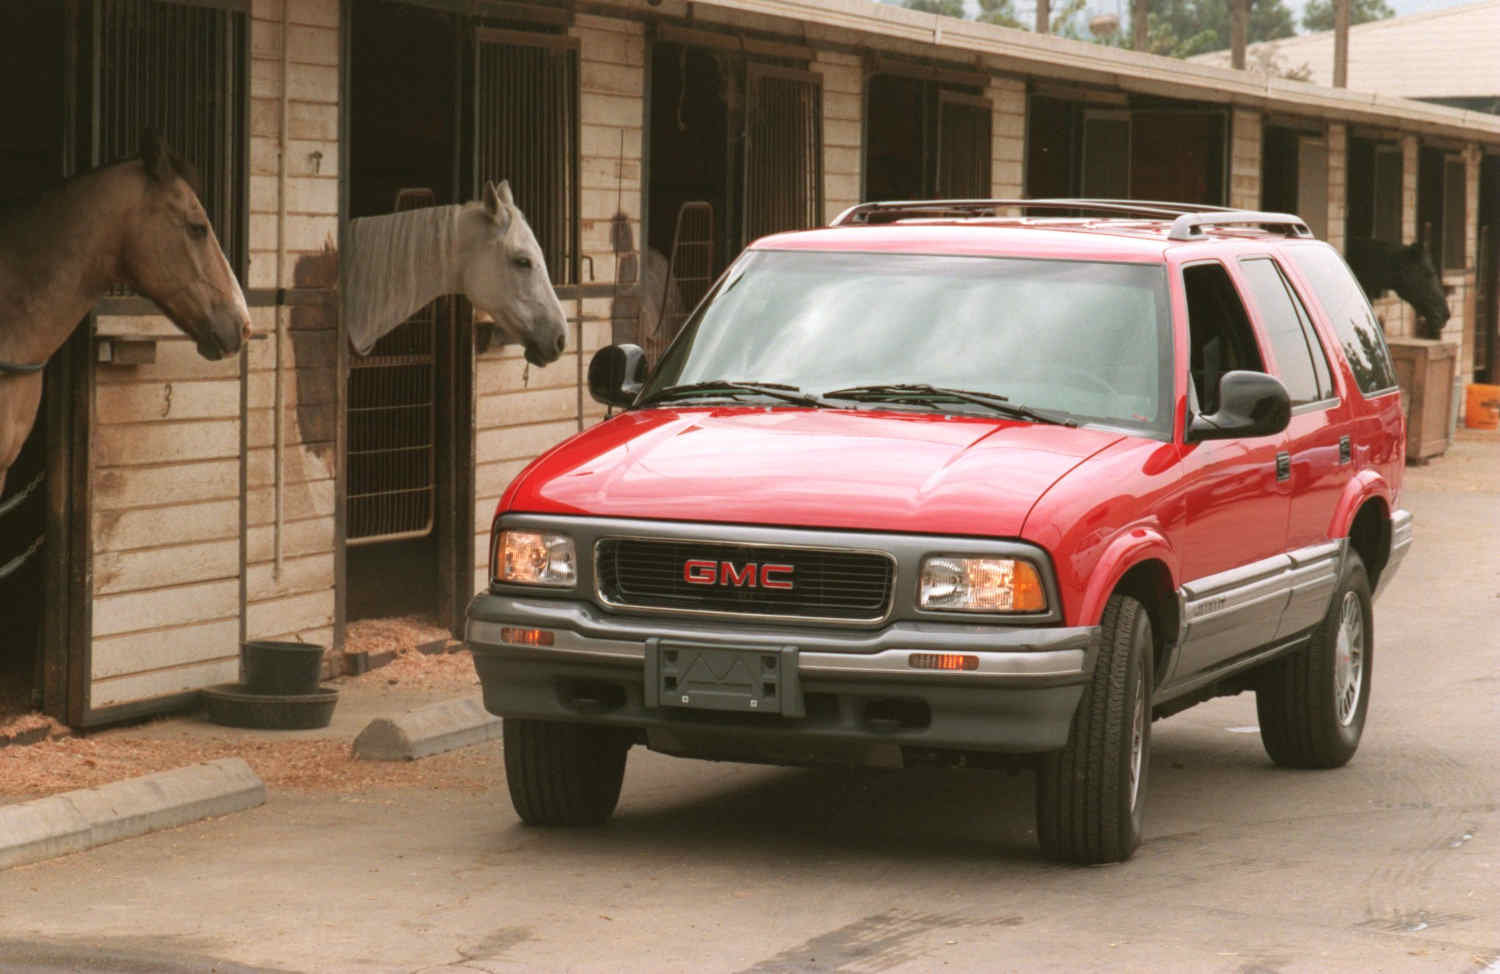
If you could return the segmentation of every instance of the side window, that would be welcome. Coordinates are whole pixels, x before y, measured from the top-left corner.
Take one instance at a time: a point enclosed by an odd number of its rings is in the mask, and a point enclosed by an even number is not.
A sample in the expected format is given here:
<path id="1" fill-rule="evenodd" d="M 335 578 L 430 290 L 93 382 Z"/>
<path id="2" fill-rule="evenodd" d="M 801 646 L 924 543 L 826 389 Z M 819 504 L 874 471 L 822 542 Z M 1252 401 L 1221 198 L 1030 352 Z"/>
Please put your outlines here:
<path id="1" fill-rule="evenodd" d="M 1324 244 L 1287 246 L 1286 252 L 1308 280 L 1319 303 L 1329 318 L 1361 392 L 1368 395 L 1396 388 L 1396 377 L 1384 336 L 1363 292 L 1345 263 L 1333 249 Z"/>
<path id="2" fill-rule="evenodd" d="M 1327 366 L 1320 346 L 1309 330 L 1306 317 L 1273 260 L 1266 258 L 1243 259 L 1240 264 L 1274 352 L 1279 372 L 1294 406 L 1318 401 L 1326 397 L 1330 389 Z"/>
<path id="3" fill-rule="evenodd" d="M 1219 380 L 1227 372 L 1237 370 L 1263 371 L 1263 364 L 1247 315 L 1232 282 L 1223 266 L 1217 263 L 1204 263 L 1184 267 L 1183 278 L 1189 317 L 1191 378 L 1201 412 L 1206 414 L 1218 411 Z"/>

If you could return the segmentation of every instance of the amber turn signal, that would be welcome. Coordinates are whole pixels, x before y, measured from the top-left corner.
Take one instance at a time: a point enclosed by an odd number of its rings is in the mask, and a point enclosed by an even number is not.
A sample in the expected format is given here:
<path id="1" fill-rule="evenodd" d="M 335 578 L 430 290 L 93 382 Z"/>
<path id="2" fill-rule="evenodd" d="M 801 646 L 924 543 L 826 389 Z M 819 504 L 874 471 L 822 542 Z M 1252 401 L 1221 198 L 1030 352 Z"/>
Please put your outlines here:
<path id="1" fill-rule="evenodd" d="M 909 664 L 912 668 L 951 671 L 967 671 L 978 670 L 980 660 L 976 655 L 943 653 L 914 653 L 909 658 Z"/>
<path id="2" fill-rule="evenodd" d="M 505 627 L 501 629 L 501 640 L 507 644 L 548 647 L 554 645 L 554 634 L 547 630 Z"/>

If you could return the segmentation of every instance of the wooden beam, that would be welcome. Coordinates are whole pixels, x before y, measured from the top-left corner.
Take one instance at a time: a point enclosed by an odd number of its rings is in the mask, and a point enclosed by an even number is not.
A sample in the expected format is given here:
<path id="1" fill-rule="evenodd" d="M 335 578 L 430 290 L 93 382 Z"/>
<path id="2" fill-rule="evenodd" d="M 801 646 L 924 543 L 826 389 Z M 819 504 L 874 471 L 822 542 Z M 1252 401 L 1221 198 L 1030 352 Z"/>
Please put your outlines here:
<path id="1" fill-rule="evenodd" d="M 1133 0 L 1132 7 L 1132 17 L 1133 49 L 1140 52 L 1146 52 L 1149 47 L 1149 0 Z"/>
<path id="2" fill-rule="evenodd" d="M 1232 67 L 1236 70 L 1244 70 L 1246 66 L 1246 52 L 1248 36 L 1249 0 L 1232 0 L 1231 11 L 1231 41 Z"/>
<path id="3" fill-rule="evenodd" d="M 1035 30 L 1037 34 L 1045 35 L 1050 33 L 1050 4 L 1049 0 L 1037 0 L 1036 7 L 1036 13 Z"/>
<path id="4" fill-rule="evenodd" d="M 1334 8 L 1334 47 L 1333 88 L 1347 88 L 1348 36 L 1350 21 L 1350 0 L 1333 0 Z"/>

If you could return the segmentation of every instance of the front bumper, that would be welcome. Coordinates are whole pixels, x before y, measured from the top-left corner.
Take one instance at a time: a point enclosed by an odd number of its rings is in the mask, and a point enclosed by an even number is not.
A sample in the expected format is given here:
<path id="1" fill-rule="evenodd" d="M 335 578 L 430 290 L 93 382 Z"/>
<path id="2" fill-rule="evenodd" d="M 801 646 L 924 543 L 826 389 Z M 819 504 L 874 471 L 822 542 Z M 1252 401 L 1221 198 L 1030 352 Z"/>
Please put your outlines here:
<path id="1" fill-rule="evenodd" d="M 470 605 L 466 637 L 482 684 L 486 709 L 503 716 L 584 722 L 642 729 L 651 747 L 672 753 L 785 763 L 893 763 L 906 748 L 1033 754 L 1063 746 L 1096 654 L 1098 627 L 1016 627 L 898 621 L 875 631 L 813 627 L 764 626 L 652 616 L 607 614 L 589 602 L 491 593 L 480 594 Z M 648 648 L 667 642 L 777 652 L 786 660 L 788 692 L 799 696 L 779 715 L 662 706 L 648 684 Z M 977 656 L 978 669 L 957 672 L 911 668 L 912 654 L 939 652 Z M 506 641 L 505 628 L 547 630 L 553 643 L 545 647 Z"/>

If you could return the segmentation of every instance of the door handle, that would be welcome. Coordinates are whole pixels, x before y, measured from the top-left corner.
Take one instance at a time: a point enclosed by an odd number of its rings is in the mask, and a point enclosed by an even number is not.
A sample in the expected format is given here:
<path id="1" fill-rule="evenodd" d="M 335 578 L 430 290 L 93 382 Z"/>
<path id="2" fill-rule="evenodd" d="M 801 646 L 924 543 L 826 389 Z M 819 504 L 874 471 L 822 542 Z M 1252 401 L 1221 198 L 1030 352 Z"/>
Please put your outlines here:
<path id="1" fill-rule="evenodd" d="M 1291 472 L 1291 458 L 1288 452 L 1283 451 L 1276 454 L 1276 478 L 1278 482 L 1286 481 L 1290 478 Z"/>
<path id="2" fill-rule="evenodd" d="M 1351 461 L 1352 454 L 1351 439 L 1349 435 L 1342 435 L 1339 441 L 1339 464 L 1345 464 Z"/>

